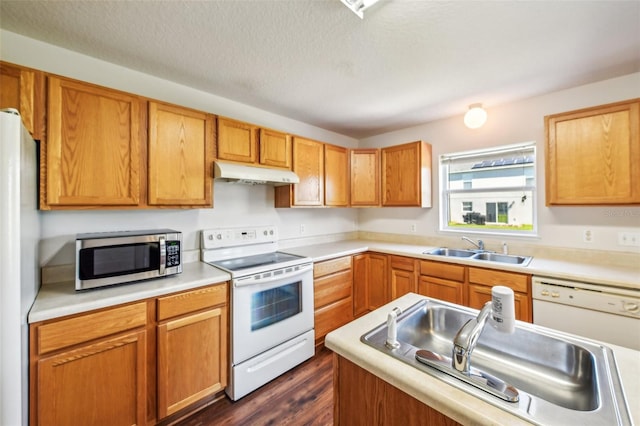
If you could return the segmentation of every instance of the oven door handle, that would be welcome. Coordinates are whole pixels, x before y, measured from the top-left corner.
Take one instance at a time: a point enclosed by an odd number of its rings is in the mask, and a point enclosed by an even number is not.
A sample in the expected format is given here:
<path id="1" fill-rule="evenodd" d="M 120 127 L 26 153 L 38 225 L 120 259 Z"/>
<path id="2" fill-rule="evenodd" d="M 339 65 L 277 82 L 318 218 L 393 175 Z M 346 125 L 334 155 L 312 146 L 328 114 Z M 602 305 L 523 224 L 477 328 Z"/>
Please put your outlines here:
<path id="1" fill-rule="evenodd" d="M 233 287 L 241 287 L 253 285 L 264 284 L 285 279 L 289 280 L 298 276 L 302 278 L 307 272 L 312 271 L 313 267 L 311 263 L 302 265 L 297 270 L 285 273 L 274 275 L 273 273 L 269 276 L 263 276 L 267 273 L 259 273 L 244 277 L 233 279 Z"/>

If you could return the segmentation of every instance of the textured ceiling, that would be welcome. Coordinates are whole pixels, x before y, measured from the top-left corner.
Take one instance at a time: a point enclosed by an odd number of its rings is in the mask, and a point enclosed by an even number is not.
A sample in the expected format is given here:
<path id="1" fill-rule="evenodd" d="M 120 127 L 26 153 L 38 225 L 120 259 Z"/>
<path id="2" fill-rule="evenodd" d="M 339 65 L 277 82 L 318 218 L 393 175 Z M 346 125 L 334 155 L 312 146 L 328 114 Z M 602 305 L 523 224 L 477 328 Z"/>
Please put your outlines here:
<path id="1" fill-rule="evenodd" d="M 360 138 L 463 113 L 471 102 L 482 102 L 488 107 L 586 83 L 640 71 L 640 1 L 434 1 L 382 0 L 367 11 L 362 21 L 338 0 L 100 1 L 22 1 L 0 0 L 0 28 L 244 103 L 352 137 Z"/>

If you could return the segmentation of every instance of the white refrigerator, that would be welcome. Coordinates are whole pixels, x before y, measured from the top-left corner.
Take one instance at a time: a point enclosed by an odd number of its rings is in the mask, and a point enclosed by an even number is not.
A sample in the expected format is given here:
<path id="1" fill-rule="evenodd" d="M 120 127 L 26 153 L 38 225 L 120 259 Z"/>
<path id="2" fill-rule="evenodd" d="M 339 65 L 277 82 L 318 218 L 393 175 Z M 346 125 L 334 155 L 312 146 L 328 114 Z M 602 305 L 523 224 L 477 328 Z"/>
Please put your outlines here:
<path id="1" fill-rule="evenodd" d="M 0 378 L 0 426 L 19 426 L 28 424 L 28 327 L 27 316 L 38 290 L 40 281 L 38 246 L 41 237 L 40 224 L 40 213 L 37 209 L 37 184 L 38 168 L 36 143 L 22 124 L 21 118 L 15 110 L 1 110 L 0 115 Z"/>

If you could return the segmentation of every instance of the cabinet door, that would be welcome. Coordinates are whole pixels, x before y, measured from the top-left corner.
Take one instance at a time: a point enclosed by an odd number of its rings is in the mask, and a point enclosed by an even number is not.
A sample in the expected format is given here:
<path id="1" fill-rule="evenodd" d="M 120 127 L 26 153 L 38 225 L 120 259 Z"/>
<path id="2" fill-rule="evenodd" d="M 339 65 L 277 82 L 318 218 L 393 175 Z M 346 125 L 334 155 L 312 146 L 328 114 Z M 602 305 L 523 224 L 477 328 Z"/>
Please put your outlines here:
<path id="1" fill-rule="evenodd" d="M 324 206 L 324 144 L 320 142 L 294 137 L 293 140 L 293 170 L 298 176 L 300 180 L 298 184 L 275 187 L 275 207 L 313 206 Z"/>
<path id="2" fill-rule="evenodd" d="M 431 207 L 431 145 L 421 141 L 384 148 L 381 151 L 382 175 L 382 206 L 404 206 Z"/>
<path id="3" fill-rule="evenodd" d="M 488 286 L 469 284 L 469 307 L 477 309 L 481 309 L 484 305 L 484 304 L 492 299 L 491 292 L 491 287 Z M 532 322 L 531 307 L 531 298 L 524 294 L 520 293 L 514 292 L 514 304 L 515 316 L 517 320 Z"/>
<path id="4" fill-rule="evenodd" d="M 412 258 L 399 256 L 390 256 L 390 266 L 391 270 L 390 279 L 390 298 L 395 299 L 410 292 L 416 292 L 417 288 L 417 279 L 418 261 Z"/>
<path id="5" fill-rule="evenodd" d="M 37 412 L 34 424 L 41 425 L 109 425 L 146 425 L 146 331 L 139 331 L 122 335 L 43 358 L 37 362 Z"/>
<path id="6" fill-rule="evenodd" d="M 217 159 L 226 160 L 253 164 L 257 162 L 257 135 L 258 129 L 253 125 L 225 118 L 218 118 L 217 145 Z"/>
<path id="7" fill-rule="evenodd" d="M 355 318 L 368 312 L 369 305 L 368 300 L 369 264 L 369 254 L 361 254 L 353 256 L 353 313 Z"/>
<path id="8" fill-rule="evenodd" d="M 281 168 L 290 170 L 292 166 L 292 145 L 290 136 L 286 134 L 268 129 L 260 129 L 260 137 L 259 142 L 260 150 L 259 161 L 262 165 Z"/>
<path id="9" fill-rule="evenodd" d="M 227 380 L 227 307 L 220 307 L 195 314 L 168 321 L 159 325 L 157 338 L 158 352 L 158 418 L 163 418 L 191 404 L 224 388 Z"/>
<path id="10" fill-rule="evenodd" d="M 152 205 L 177 206 L 212 206 L 212 188 L 211 165 L 213 154 L 213 117 L 208 114 L 171 105 L 154 102 L 149 102 L 148 203 Z"/>
<path id="11" fill-rule="evenodd" d="M 44 132 L 44 77 L 42 72 L 3 62 L 0 62 L 0 109 L 11 108 L 17 109 L 20 113 L 25 128 L 30 132 L 34 139 L 42 139 Z"/>
<path id="12" fill-rule="evenodd" d="M 138 97 L 124 93 L 62 78 L 50 77 L 48 81 L 48 119 L 45 166 L 46 183 L 43 200 L 44 208 L 56 206 L 76 207 L 89 206 L 135 206 L 139 204 L 140 192 L 140 153 L 142 142 L 140 123 L 144 122 L 144 112 L 141 106 L 142 102 Z"/>
<path id="13" fill-rule="evenodd" d="M 348 149 L 337 146 L 325 144 L 324 148 L 325 180 L 325 205 L 336 207 L 345 207 L 349 205 L 349 162 Z"/>
<path id="14" fill-rule="evenodd" d="M 368 298 L 369 310 L 374 310 L 387 303 L 391 300 L 389 288 L 389 276 L 388 259 L 387 255 L 375 253 L 370 253 L 369 255 L 368 288 Z"/>
<path id="15" fill-rule="evenodd" d="M 546 137 L 546 197 L 547 205 L 558 204 L 640 204 L 640 115 L 640 101 L 635 100 L 565 113 L 545 117 Z"/>
<path id="16" fill-rule="evenodd" d="M 464 283 L 432 277 L 421 276 L 418 285 L 418 292 L 419 294 L 449 302 L 464 305 Z"/>
<path id="17" fill-rule="evenodd" d="M 380 153 L 379 149 L 357 149 L 350 151 L 350 202 L 351 206 L 380 206 Z"/>

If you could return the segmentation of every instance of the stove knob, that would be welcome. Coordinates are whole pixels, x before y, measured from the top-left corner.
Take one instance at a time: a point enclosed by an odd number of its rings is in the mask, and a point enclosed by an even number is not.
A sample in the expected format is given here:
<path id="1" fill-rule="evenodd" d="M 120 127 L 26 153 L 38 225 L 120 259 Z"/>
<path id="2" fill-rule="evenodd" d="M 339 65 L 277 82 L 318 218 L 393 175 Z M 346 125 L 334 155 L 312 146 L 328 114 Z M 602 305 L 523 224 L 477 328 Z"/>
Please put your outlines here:
<path id="1" fill-rule="evenodd" d="M 638 303 L 630 302 L 623 302 L 623 307 L 625 311 L 632 313 L 636 313 L 640 311 L 640 305 L 639 307 Z"/>
<path id="2" fill-rule="evenodd" d="M 542 290 L 541 293 L 542 296 L 547 296 L 549 295 L 549 291 L 547 290 Z"/>

